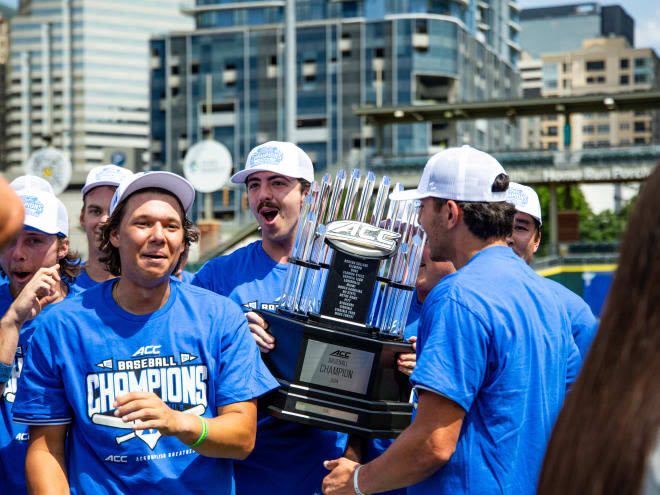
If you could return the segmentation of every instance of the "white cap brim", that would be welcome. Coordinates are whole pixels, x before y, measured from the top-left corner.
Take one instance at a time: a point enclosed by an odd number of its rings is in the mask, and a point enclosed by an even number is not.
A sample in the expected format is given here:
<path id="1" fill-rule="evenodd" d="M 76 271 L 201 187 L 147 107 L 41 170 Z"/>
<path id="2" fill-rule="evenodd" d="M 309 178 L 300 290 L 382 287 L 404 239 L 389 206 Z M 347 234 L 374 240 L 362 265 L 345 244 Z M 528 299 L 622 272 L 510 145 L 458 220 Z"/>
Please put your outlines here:
<path id="1" fill-rule="evenodd" d="M 89 191 L 97 187 L 105 186 L 118 187 L 118 182 L 114 181 L 100 181 L 92 184 L 87 185 L 82 188 L 82 196 L 86 195 Z"/>
<path id="2" fill-rule="evenodd" d="M 423 199 L 427 197 L 431 197 L 433 195 L 426 193 L 421 193 L 416 189 L 411 189 L 407 190 L 394 192 L 389 195 L 390 200 L 396 201 L 407 200 L 419 200 Z"/>
<path id="3" fill-rule="evenodd" d="M 303 179 L 311 183 L 315 179 L 312 177 L 306 177 L 301 174 L 291 175 L 282 172 L 282 167 L 278 164 L 276 165 L 262 165 L 247 169 L 242 170 L 233 175 L 230 179 L 232 183 L 241 184 L 246 182 L 248 176 L 258 172 L 270 172 L 297 179 Z"/>
<path id="4" fill-rule="evenodd" d="M 160 188 L 172 193 L 178 198 L 184 209 L 184 213 L 187 213 L 193 204 L 195 197 L 195 190 L 191 183 L 179 175 L 170 172 L 162 171 L 153 171 L 155 172 L 140 173 L 133 175 L 127 179 L 128 184 L 122 183 L 115 192 L 110 208 L 110 214 L 112 214 L 117 205 L 131 194 L 140 190 L 150 188 Z"/>

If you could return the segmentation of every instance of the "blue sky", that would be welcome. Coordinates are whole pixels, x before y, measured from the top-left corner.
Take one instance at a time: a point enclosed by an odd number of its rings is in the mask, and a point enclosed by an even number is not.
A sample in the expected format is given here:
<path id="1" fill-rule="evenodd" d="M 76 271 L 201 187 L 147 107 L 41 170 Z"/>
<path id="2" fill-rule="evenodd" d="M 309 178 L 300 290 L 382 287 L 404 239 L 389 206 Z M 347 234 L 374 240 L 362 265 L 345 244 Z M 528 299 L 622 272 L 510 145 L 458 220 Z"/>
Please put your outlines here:
<path id="1" fill-rule="evenodd" d="M 636 31 L 635 36 L 636 45 L 640 48 L 649 47 L 653 47 L 660 57 L 660 1 L 656 0 L 615 0 L 613 1 L 600 1 L 601 5 L 609 5 L 616 4 L 620 5 L 634 18 Z M 517 0 L 520 8 L 541 7 L 552 6 L 566 4 L 580 3 L 580 0 Z M 14 7 L 18 4 L 18 0 L 0 0 L 1 3 Z"/>

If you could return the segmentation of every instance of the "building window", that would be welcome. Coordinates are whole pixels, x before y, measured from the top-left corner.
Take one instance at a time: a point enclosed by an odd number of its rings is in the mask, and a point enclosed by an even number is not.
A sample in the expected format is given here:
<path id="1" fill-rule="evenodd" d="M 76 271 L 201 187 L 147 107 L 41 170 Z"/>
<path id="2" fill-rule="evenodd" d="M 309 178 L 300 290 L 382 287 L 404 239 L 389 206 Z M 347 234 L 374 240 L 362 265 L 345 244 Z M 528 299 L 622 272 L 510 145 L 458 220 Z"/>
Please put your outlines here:
<path id="1" fill-rule="evenodd" d="M 563 88 L 566 89 L 571 87 L 570 83 L 570 79 L 564 79 L 562 82 Z"/>
<path id="2" fill-rule="evenodd" d="M 558 143 L 556 142 L 548 142 L 550 143 L 546 143 L 546 149 L 551 150 L 557 150 L 558 148 Z"/>
<path id="3" fill-rule="evenodd" d="M 634 76 L 634 80 L 635 84 L 640 84 L 649 82 L 648 81 L 648 75 L 646 74 L 635 74 Z"/>
<path id="4" fill-rule="evenodd" d="M 627 122 L 619 124 L 619 129 L 622 130 L 629 130 L 630 128 L 630 123 Z"/>
<path id="5" fill-rule="evenodd" d="M 226 87 L 234 87 L 236 83 L 237 79 L 237 74 L 236 65 L 232 64 L 227 64 L 223 72 L 223 81 Z"/>
<path id="6" fill-rule="evenodd" d="M 638 122 L 634 122 L 634 131 L 637 132 L 642 132 L 646 131 L 646 122 L 642 121 L 636 121 Z"/>
<path id="7" fill-rule="evenodd" d="M 600 140 L 597 142 L 597 146 L 600 147 L 610 147 L 610 141 L 608 140 Z"/>
<path id="8" fill-rule="evenodd" d="M 645 67 L 647 64 L 647 58 L 635 58 L 635 60 L 634 64 L 636 68 Z"/>
<path id="9" fill-rule="evenodd" d="M 352 44 L 351 37 L 350 33 L 342 32 L 340 43 L 340 49 L 342 57 L 347 58 L 351 56 L 351 52 Z"/>
<path id="10" fill-rule="evenodd" d="M 599 124 L 597 127 L 597 131 L 599 134 L 608 133 L 610 132 L 610 128 L 609 124 Z"/>
<path id="11" fill-rule="evenodd" d="M 582 133 L 585 134 L 593 134 L 594 132 L 594 126 L 592 125 L 586 125 L 582 127 Z"/>
<path id="12" fill-rule="evenodd" d="M 625 58 L 626 59 L 620 59 L 620 67 L 621 69 L 625 69 L 629 68 L 629 59 Z"/>
<path id="13" fill-rule="evenodd" d="M 314 82 L 316 79 L 316 61 L 312 59 L 303 61 L 303 77 L 305 82 Z"/>
<path id="14" fill-rule="evenodd" d="M 605 68 L 605 62 L 604 60 L 601 60 L 597 61 L 587 61 L 586 64 L 586 69 L 587 71 L 591 71 L 604 70 Z"/>
<path id="15" fill-rule="evenodd" d="M 595 143 L 592 141 L 587 141 L 583 142 L 583 148 L 586 149 L 594 148 L 595 147 Z"/>
<path id="16" fill-rule="evenodd" d="M 634 144 L 646 144 L 647 142 L 646 138 L 641 137 L 637 137 L 635 138 L 634 139 Z"/>
<path id="17" fill-rule="evenodd" d="M 547 135 L 550 136 L 557 136 L 558 134 L 558 128 L 555 126 L 551 126 L 547 128 Z"/>
<path id="18" fill-rule="evenodd" d="M 621 75 L 620 78 L 620 85 L 628 85 L 629 83 L 629 76 L 627 75 Z"/>
<path id="19" fill-rule="evenodd" d="M 562 71 L 565 73 L 571 72 L 571 64 L 567 63 L 563 63 L 562 66 Z"/>

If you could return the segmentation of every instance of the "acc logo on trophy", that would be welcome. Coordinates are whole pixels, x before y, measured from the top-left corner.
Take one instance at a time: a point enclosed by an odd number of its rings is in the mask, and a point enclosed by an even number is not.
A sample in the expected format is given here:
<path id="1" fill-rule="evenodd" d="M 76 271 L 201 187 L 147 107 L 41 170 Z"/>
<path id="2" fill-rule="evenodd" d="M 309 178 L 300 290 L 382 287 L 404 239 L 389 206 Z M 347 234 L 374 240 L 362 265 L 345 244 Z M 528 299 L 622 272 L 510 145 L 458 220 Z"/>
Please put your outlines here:
<path id="1" fill-rule="evenodd" d="M 327 243 L 332 247 L 345 253 L 370 258 L 380 259 L 388 257 L 396 253 L 397 241 L 400 237 L 399 233 L 377 227 L 366 223 L 349 220 L 339 220 L 328 223 L 325 238 Z"/>

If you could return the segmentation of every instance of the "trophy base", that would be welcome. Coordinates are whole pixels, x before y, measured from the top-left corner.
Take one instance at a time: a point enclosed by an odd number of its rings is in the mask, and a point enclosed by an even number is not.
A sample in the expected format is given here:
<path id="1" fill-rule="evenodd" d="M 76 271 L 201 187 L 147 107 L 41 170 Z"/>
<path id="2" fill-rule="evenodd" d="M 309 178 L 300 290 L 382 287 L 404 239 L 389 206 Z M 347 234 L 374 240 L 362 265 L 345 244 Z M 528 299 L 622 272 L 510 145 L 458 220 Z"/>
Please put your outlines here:
<path id="1" fill-rule="evenodd" d="M 409 344 L 362 335 L 322 326 L 325 322 L 317 322 L 276 313 L 259 312 L 270 325 L 269 330 L 276 340 L 276 348 L 261 357 L 280 384 L 280 388 L 260 398 L 259 407 L 261 411 L 281 419 L 370 438 L 394 438 L 411 423 L 412 406 L 409 402 L 411 389 L 408 377 L 397 370 L 396 360 L 398 354 L 412 352 Z"/>

